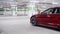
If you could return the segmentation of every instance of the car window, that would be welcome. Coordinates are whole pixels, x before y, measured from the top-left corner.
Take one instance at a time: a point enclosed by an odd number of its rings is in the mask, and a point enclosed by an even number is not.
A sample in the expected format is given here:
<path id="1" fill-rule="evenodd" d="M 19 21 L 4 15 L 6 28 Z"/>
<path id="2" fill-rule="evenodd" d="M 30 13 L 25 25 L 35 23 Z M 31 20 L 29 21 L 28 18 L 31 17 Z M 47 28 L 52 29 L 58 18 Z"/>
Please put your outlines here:
<path id="1" fill-rule="evenodd" d="M 60 14 L 60 8 L 56 8 L 54 14 Z"/>
<path id="2" fill-rule="evenodd" d="M 48 9 L 41 13 L 42 14 L 52 14 L 53 10 L 51 7 L 50 9 Z"/>
<path id="3" fill-rule="evenodd" d="M 54 14 L 58 13 L 57 12 L 57 9 L 56 8 Z"/>
<path id="4" fill-rule="evenodd" d="M 60 14 L 60 8 L 57 8 L 57 12 L 55 12 Z"/>
<path id="5" fill-rule="evenodd" d="M 55 8 L 53 8 L 53 10 L 52 14 L 56 13 L 54 12 L 58 10 Z"/>

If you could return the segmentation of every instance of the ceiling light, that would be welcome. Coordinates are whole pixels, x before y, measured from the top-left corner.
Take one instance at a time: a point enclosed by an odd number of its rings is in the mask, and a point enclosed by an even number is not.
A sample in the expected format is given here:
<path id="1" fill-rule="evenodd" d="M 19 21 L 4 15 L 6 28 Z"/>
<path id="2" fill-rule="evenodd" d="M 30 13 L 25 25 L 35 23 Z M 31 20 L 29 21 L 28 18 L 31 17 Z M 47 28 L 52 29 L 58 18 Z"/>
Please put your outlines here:
<path id="1" fill-rule="evenodd" d="M 60 3 L 54 2 L 51 3 L 54 4 L 58 4 Z"/>
<path id="2" fill-rule="evenodd" d="M 35 0 L 33 1 L 33 0 L 29 2 L 37 3 L 40 2 Z"/>

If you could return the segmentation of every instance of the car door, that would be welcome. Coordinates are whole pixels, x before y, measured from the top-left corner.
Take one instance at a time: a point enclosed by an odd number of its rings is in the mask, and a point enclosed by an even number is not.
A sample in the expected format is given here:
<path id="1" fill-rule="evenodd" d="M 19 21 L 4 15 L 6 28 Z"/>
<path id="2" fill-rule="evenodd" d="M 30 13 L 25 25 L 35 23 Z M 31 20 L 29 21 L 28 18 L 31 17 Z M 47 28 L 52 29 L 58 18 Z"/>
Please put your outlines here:
<path id="1" fill-rule="evenodd" d="M 50 13 L 51 9 L 48 9 L 46 10 L 40 14 L 39 13 L 38 23 L 43 25 L 47 25 L 50 21 L 49 22 L 50 18 L 49 20 L 50 16 L 48 16 L 52 13 L 51 12 Z"/>
<path id="2" fill-rule="evenodd" d="M 45 19 L 49 19 L 47 21 L 47 23 L 44 23 L 48 26 L 54 26 L 54 23 L 57 22 L 56 19 L 57 21 L 56 17 L 57 15 L 53 13 L 56 13 L 57 9 L 53 8 L 52 8 L 48 10 L 51 10 L 47 12 L 47 18 Z"/>
<path id="3" fill-rule="evenodd" d="M 47 24 L 50 26 L 56 27 L 60 27 L 60 8 L 54 8 L 54 13 L 52 14 L 47 14 L 50 16 L 49 19 L 50 22 Z"/>
<path id="4" fill-rule="evenodd" d="M 58 22 L 55 22 L 55 25 L 60 28 L 60 8 L 56 8 L 57 10 L 55 14 L 56 20 Z"/>

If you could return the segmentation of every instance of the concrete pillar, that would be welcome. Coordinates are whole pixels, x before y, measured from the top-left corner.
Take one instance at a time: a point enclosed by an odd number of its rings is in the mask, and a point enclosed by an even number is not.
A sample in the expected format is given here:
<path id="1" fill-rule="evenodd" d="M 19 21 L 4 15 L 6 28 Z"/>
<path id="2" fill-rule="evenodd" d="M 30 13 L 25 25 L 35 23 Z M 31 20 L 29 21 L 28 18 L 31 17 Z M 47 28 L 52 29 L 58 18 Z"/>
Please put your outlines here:
<path id="1" fill-rule="evenodd" d="M 15 8 L 16 10 L 15 6 L 12 6 L 12 13 L 13 11 L 12 15 L 15 16 L 16 16 L 15 13 Z"/>
<path id="2" fill-rule="evenodd" d="M 35 3 L 38 1 L 34 0 L 33 1 L 31 0 L 28 6 L 29 10 L 29 17 L 33 16 L 32 15 L 36 14 L 36 8 Z"/>
<path id="3" fill-rule="evenodd" d="M 12 13 L 13 16 L 18 16 L 16 15 L 17 9 L 17 2 L 13 2 L 11 5 Z"/>
<path id="4" fill-rule="evenodd" d="M 34 14 L 35 10 L 34 11 L 35 5 L 31 3 L 30 2 L 29 9 L 29 17 L 30 17 Z"/>
<path id="5" fill-rule="evenodd" d="M 11 8 L 12 10 L 12 14 L 13 16 L 17 16 L 16 11 L 17 13 L 17 7 L 16 6 L 12 6 Z"/>
<path id="6" fill-rule="evenodd" d="M 6 8 L 4 8 L 4 16 L 6 16 Z"/>

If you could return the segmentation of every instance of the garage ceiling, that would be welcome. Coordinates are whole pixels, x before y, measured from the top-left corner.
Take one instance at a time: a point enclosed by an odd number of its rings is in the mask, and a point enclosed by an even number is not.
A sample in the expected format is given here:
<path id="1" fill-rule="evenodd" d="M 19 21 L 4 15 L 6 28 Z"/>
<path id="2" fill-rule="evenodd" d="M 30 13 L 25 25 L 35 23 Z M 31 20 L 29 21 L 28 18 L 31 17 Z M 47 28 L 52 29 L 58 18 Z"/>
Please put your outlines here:
<path id="1" fill-rule="evenodd" d="M 23 4 L 22 2 L 29 2 L 29 1 L 32 1 L 32 0 L 0 0 L 0 6 L 9 7 L 10 6 L 10 4 L 16 4 L 16 1 L 18 2 L 18 4 Z M 40 1 L 41 3 L 53 3 L 54 6 L 60 6 L 60 0 L 36 0 L 36 1 Z M 41 6 L 45 7 L 45 5 L 44 6 L 42 5 Z M 33 0 L 34 1 L 34 0 Z M 10 2 L 11 2 L 11 3 Z M 46 6 L 47 7 L 47 6 Z M 48 6 L 49 7 L 49 6 Z"/>
<path id="2" fill-rule="evenodd" d="M 37 1 L 44 2 L 51 2 L 49 3 L 53 2 L 57 2 L 60 3 L 60 0 L 39 0 Z M 1 1 L 13 1 L 24 2 L 22 1 L 26 2 L 24 1 L 30 1 L 28 0 L 0 0 Z"/>

